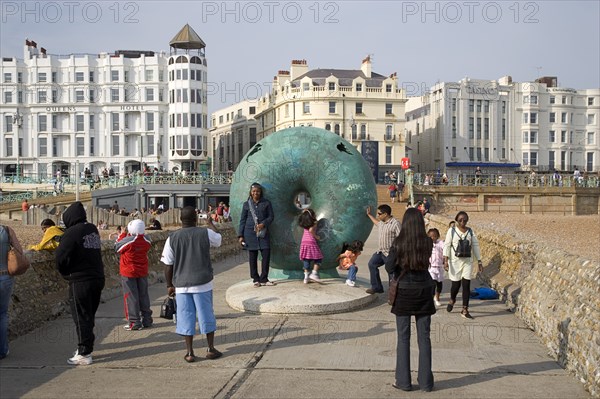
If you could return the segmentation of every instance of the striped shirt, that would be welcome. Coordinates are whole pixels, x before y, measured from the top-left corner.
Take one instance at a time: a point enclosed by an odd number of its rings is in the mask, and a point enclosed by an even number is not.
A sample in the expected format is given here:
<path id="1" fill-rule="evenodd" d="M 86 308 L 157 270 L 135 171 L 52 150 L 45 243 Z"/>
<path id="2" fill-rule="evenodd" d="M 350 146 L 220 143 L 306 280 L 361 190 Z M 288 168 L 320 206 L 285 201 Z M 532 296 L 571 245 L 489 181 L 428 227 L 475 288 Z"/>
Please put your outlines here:
<path id="1" fill-rule="evenodd" d="M 380 252 L 387 257 L 389 253 L 389 250 L 395 238 L 399 235 L 401 228 L 401 224 L 396 218 L 390 217 L 386 222 L 380 221 L 378 222 L 379 232 L 379 241 L 378 252 Z"/>

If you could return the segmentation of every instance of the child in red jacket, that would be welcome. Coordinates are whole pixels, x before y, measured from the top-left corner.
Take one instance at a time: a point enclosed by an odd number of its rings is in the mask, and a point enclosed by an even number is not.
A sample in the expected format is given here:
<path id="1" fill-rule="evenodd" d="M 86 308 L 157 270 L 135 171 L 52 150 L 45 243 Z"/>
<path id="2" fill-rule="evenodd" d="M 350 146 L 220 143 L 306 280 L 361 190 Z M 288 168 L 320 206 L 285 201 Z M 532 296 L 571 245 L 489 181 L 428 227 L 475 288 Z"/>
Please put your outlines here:
<path id="1" fill-rule="evenodd" d="M 120 255 L 120 272 L 124 297 L 125 313 L 128 323 L 123 328 L 128 331 L 151 327 L 153 322 L 148 289 L 148 258 L 147 253 L 151 246 L 151 240 L 144 235 L 145 227 L 143 221 L 136 219 L 128 223 L 127 228 L 128 235 L 124 236 L 120 236 L 115 245 L 115 249 Z"/>

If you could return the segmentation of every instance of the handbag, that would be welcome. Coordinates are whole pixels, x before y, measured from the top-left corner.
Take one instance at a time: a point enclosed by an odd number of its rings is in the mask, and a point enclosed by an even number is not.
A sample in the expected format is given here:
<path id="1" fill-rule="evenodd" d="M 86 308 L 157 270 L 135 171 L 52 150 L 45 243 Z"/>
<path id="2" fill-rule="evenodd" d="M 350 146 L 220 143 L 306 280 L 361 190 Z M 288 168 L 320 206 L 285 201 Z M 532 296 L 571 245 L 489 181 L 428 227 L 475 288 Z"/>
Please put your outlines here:
<path id="1" fill-rule="evenodd" d="M 24 255 L 21 247 L 15 234 L 13 230 L 7 226 L 3 226 L 9 235 L 9 240 L 10 248 L 8 252 L 7 257 L 8 274 L 11 276 L 16 276 L 24 274 L 28 269 L 30 265 L 29 259 Z"/>
<path id="2" fill-rule="evenodd" d="M 160 317 L 165 319 L 172 320 L 174 316 L 176 313 L 176 304 L 175 297 L 167 296 L 167 298 L 166 298 L 161 306 L 160 313 Z"/>
<path id="3" fill-rule="evenodd" d="M 248 203 L 249 209 L 253 217 L 255 225 L 256 226 L 259 224 L 258 219 L 253 207 L 250 199 L 249 198 Z M 256 237 L 259 238 L 265 238 L 267 230 L 266 227 L 258 231 L 256 231 Z"/>

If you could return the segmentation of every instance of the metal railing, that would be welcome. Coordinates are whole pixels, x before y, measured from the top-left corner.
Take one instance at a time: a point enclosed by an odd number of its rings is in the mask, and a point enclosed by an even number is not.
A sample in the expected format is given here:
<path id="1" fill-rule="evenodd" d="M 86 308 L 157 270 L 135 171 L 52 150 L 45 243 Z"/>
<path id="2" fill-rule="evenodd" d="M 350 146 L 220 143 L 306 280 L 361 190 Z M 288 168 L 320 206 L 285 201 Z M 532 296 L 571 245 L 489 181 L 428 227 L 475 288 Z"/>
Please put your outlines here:
<path id="1" fill-rule="evenodd" d="M 413 176 L 413 184 L 425 186 L 472 186 L 495 187 L 569 187 L 600 188 L 600 178 L 598 175 L 586 176 L 560 175 L 556 178 L 549 174 L 545 175 L 541 174 L 532 175 L 528 174 L 486 174 L 478 175 L 465 173 L 440 175 L 424 173 L 415 173 Z"/>

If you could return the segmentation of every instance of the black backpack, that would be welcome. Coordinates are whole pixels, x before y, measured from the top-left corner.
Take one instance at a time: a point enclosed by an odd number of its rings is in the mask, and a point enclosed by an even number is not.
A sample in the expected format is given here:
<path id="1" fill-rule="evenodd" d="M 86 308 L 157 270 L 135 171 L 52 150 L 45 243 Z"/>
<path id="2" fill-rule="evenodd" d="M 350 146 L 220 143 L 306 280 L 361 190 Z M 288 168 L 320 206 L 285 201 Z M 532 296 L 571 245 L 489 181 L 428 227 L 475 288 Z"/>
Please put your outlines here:
<path id="1" fill-rule="evenodd" d="M 455 251 L 455 256 L 460 258 L 467 257 L 471 257 L 472 253 L 471 242 L 467 238 L 469 234 L 472 236 L 472 230 L 469 228 L 463 239 L 459 235 L 459 240 L 456 248 L 452 247 Z M 452 235 L 451 242 L 453 242 L 453 238 L 455 233 L 455 228 L 452 228 Z"/>

